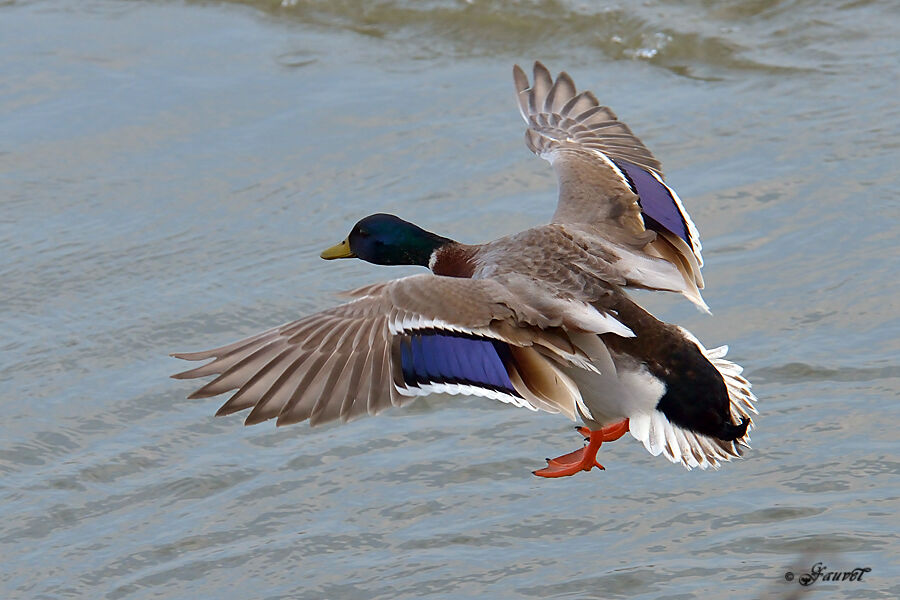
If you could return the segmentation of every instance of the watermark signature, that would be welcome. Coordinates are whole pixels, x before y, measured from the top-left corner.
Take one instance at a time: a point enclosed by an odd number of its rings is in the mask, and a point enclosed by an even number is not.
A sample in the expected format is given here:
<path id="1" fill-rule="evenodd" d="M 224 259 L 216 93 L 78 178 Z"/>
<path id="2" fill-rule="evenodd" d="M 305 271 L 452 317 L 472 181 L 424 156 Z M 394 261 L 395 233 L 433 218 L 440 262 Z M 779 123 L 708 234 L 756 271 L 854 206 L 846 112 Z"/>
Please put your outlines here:
<path id="1" fill-rule="evenodd" d="M 807 587 L 812 585 L 818 581 L 827 582 L 841 582 L 846 581 L 855 582 L 859 582 L 863 581 L 863 576 L 872 571 L 871 567 L 857 567 L 848 571 L 831 570 L 822 562 L 817 562 L 811 568 L 809 572 L 796 574 L 792 571 L 787 571 L 784 576 L 786 581 L 791 582 L 796 579 L 801 586 Z"/>

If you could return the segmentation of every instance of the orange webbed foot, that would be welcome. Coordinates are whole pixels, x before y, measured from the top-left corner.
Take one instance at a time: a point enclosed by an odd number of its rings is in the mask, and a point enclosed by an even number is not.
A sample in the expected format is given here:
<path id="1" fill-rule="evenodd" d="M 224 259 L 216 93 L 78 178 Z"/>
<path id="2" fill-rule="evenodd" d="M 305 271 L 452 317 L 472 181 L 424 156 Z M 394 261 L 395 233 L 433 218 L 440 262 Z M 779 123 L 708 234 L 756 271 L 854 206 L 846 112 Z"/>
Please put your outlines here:
<path id="1" fill-rule="evenodd" d="M 553 459 L 547 459 L 548 466 L 542 469 L 534 471 L 533 474 L 537 476 L 550 478 L 559 477 L 570 476 L 580 471 L 590 471 L 594 466 L 602 470 L 606 468 L 596 461 L 596 454 L 597 449 L 591 449 L 589 445 L 577 450 Z"/>
<path id="2" fill-rule="evenodd" d="M 629 418 L 622 421 L 593 432 L 587 430 L 592 434 L 602 434 L 604 442 L 614 441 L 619 439 L 625 435 L 629 431 L 630 423 Z"/>
<path id="3" fill-rule="evenodd" d="M 622 422 L 593 431 L 585 427 L 576 428 L 580 434 L 584 435 L 588 444 L 582 448 L 553 459 L 547 459 L 548 466 L 532 473 L 537 476 L 550 478 L 570 476 L 580 471 L 589 471 L 594 468 L 605 469 L 596 459 L 597 452 L 604 441 L 613 441 L 622 437 L 629 429 L 629 422 L 627 419 Z"/>

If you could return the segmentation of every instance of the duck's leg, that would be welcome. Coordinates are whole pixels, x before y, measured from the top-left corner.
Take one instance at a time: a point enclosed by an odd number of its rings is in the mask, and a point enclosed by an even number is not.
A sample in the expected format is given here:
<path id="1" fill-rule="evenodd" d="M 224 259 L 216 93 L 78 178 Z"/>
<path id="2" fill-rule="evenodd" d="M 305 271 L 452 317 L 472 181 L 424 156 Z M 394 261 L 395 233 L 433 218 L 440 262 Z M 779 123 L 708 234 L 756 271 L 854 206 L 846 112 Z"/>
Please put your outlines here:
<path id="1" fill-rule="evenodd" d="M 589 471 L 593 468 L 606 469 L 596 459 L 596 455 L 603 442 L 614 441 L 622 437 L 629 429 L 629 422 L 627 418 L 624 421 L 593 431 L 585 427 L 578 428 L 579 433 L 585 436 L 588 444 L 580 449 L 553 459 L 547 459 L 548 467 L 532 472 L 537 476 L 546 477 L 558 477 L 569 476 L 581 471 Z"/>

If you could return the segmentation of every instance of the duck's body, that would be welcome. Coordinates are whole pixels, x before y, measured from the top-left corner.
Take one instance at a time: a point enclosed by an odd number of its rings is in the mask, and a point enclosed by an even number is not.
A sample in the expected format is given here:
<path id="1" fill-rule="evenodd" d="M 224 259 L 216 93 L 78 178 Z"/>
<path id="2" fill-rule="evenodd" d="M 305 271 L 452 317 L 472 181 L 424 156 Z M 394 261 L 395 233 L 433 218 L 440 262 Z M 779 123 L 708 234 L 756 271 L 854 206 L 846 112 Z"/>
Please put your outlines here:
<path id="1" fill-rule="evenodd" d="M 560 279 L 574 279 L 586 287 L 599 280 L 610 285 L 666 291 L 681 292 L 685 290 L 683 277 L 671 263 L 646 254 L 643 250 L 655 234 L 648 232 L 636 240 L 602 224 L 570 223 L 538 226 L 479 245 L 465 245 L 454 242 L 445 244 L 435 250 L 427 265 L 435 274 L 454 277 L 487 278 L 506 273 L 520 273 L 532 275 L 536 280 L 552 282 Z M 578 285 L 572 280 L 569 285 Z"/>
<path id="2" fill-rule="evenodd" d="M 215 359 L 176 378 L 219 375 L 191 397 L 207 397 L 238 389 L 217 414 L 226 414 L 250 408 L 247 425 L 276 417 L 279 425 L 308 420 L 313 424 L 352 418 L 402 404 L 412 397 L 436 392 L 475 395 L 584 420 L 589 446 L 554 460 L 538 475 L 561 476 L 592 468 L 598 446 L 629 431 L 651 451 L 687 466 L 704 468 L 740 455 L 740 444 L 746 445 L 754 398 L 736 365 L 724 360 L 725 348 L 707 350 L 684 329 L 659 321 L 632 301 L 622 288 L 634 287 L 682 293 L 703 309 L 700 246 L 696 231 L 678 197 L 663 183 L 658 163 L 630 131 L 588 93 L 576 94 L 570 78 L 563 73 L 554 84 L 538 62 L 532 89 L 517 66 L 515 78 L 530 147 L 552 163 L 560 181 L 560 201 L 552 223 L 479 245 L 467 245 L 426 231 L 391 215 L 373 215 L 359 222 L 345 241 L 323 253 L 323 258 L 359 257 L 376 264 L 426 265 L 433 273 L 376 284 L 351 292 L 354 301 L 211 351 L 175 355 L 190 360 Z"/>

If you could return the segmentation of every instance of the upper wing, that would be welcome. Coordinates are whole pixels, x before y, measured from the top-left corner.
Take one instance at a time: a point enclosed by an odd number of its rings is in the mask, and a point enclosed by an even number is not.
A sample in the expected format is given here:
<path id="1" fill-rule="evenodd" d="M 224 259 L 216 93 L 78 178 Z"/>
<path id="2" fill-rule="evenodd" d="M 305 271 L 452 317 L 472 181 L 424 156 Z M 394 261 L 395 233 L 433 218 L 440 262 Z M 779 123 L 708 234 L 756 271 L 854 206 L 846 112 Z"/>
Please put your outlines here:
<path id="1" fill-rule="evenodd" d="M 638 233 L 647 229 L 655 231 L 659 237 L 647 247 L 654 254 L 672 262 L 683 272 L 685 279 L 699 288 L 703 288 L 701 246 L 697 230 L 676 193 L 664 183 L 660 164 L 625 124 L 619 121 L 611 109 L 601 106 L 590 90 L 578 93 L 570 76 L 563 71 L 554 82 L 548 70 L 539 61 L 534 64 L 533 85 L 520 67 L 515 66 L 513 72 L 520 112 L 527 123 L 526 142 L 529 148 L 552 164 L 559 182 L 559 199 L 553 222 L 610 225 L 631 233 Z"/>
<path id="2" fill-rule="evenodd" d="M 627 327 L 588 304 L 563 298 L 540 298 L 536 304 L 521 300 L 505 284 L 489 279 L 478 280 L 420 275 L 364 287 L 351 293 L 355 300 L 214 350 L 173 355 L 186 360 L 214 359 L 203 366 L 172 376 L 181 379 L 218 375 L 190 397 L 213 397 L 232 390 L 238 390 L 216 413 L 222 415 L 253 408 L 245 422 L 251 424 L 277 417 L 279 426 L 309 419 L 312 425 L 338 419 L 343 421 L 405 403 L 410 397 L 434 392 L 474 394 L 533 409 L 564 413 L 573 418 L 581 397 L 577 387 L 556 365 L 564 362 L 590 368 L 581 351 L 566 337 L 565 330 L 633 335 Z"/>

